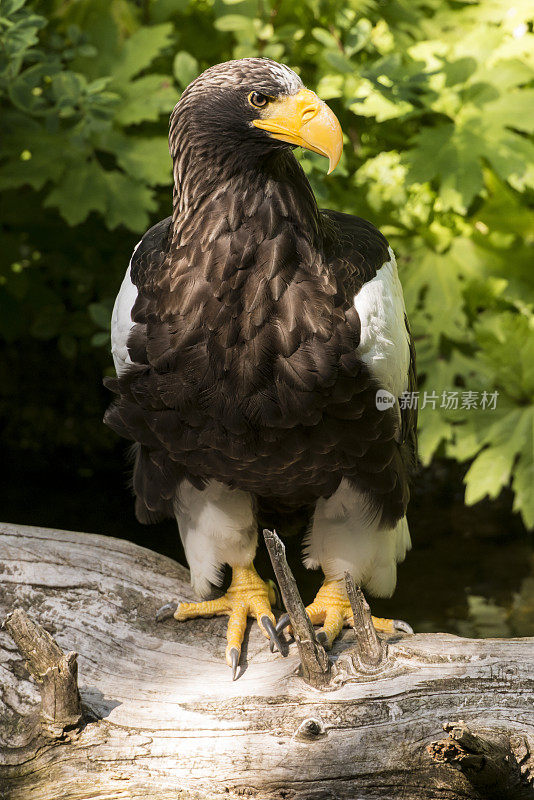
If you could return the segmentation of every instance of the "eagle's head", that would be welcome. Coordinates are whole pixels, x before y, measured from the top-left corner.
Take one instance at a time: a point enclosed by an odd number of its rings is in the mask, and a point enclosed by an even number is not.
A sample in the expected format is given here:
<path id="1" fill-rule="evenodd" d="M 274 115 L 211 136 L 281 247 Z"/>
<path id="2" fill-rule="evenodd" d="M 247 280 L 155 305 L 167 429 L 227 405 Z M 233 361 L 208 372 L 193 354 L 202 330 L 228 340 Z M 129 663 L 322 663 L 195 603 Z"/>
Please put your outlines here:
<path id="1" fill-rule="evenodd" d="M 172 114 L 170 126 L 170 152 L 176 160 L 186 153 L 202 157 L 207 168 L 224 158 L 243 165 L 254 165 L 274 152 L 300 146 L 321 154 L 329 160 L 329 173 L 333 170 L 340 159 L 342 148 L 342 132 L 337 118 L 324 102 L 313 92 L 305 88 L 299 76 L 288 67 L 266 58 L 244 58 L 215 65 L 206 70 L 187 87 Z"/>

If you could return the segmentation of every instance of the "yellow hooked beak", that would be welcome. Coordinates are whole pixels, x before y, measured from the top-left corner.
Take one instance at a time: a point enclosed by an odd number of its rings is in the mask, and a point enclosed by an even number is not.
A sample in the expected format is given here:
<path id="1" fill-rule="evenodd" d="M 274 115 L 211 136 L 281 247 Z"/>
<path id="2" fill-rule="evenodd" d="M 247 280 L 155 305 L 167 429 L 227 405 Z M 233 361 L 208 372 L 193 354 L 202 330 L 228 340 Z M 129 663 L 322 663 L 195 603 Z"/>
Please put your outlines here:
<path id="1" fill-rule="evenodd" d="M 332 172 L 338 164 L 342 151 L 342 131 L 338 120 L 329 107 L 310 90 L 302 89 L 297 94 L 269 103 L 260 119 L 252 120 L 255 126 L 269 132 L 275 138 L 316 152 L 328 158 L 329 162 L 328 175 Z"/>

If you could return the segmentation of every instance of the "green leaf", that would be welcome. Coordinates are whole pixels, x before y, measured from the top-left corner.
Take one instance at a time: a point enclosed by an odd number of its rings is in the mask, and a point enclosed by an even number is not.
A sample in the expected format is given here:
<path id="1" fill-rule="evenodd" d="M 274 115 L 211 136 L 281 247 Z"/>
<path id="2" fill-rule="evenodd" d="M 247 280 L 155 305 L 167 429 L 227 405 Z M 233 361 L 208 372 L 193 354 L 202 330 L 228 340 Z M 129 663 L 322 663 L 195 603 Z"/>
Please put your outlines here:
<path id="1" fill-rule="evenodd" d="M 344 79 L 342 75 L 332 74 L 327 74 L 322 77 L 317 88 L 317 92 L 320 97 L 325 100 L 342 97 L 343 95 L 344 83 Z"/>
<path id="2" fill-rule="evenodd" d="M 70 71 L 62 71 L 54 75 L 51 80 L 51 87 L 54 98 L 57 104 L 64 104 L 74 105 L 79 101 L 86 84 L 85 78 L 82 76 Z"/>
<path id="3" fill-rule="evenodd" d="M 157 206 L 152 191 L 143 184 L 117 171 L 110 171 L 105 174 L 108 200 L 105 222 L 109 229 L 113 229 L 122 224 L 129 229 L 140 233 L 145 231 L 149 226 L 150 222 L 149 212 L 153 212 Z"/>
<path id="4" fill-rule="evenodd" d="M 397 97 L 386 97 L 384 93 L 376 89 L 371 82 L 363 80 L 358 88 L 358 95 L 349 106 L 355 114 L 366 117 L 375 117 L 378 123 L 393 119 L 404 117 L 409 113 L 413 111 L 413 107 L 411 103 Z"/>
<path id="5" fill-rule="evenodd" d="M 103 332 L 98 332 L 94 334 L 91 338 L 91 345 L 95 347 L 101 347 L 105 345 L 108 345 L 110 341 L 110 337 L 108 333 L 101 331 Z"/>
<path id="6" fill-rule="evenodd" d="M 0 16 L 7 18 L 14 14 L 18 10 L 26 3 L 26 0 L 1 0 L 0 5 Z"/>
<path id="7" fill-rule="evenodd" d="M 189 53 L 185 51 L 179 51 L 176 55 L 173 62 L 173 72 L 176 79 L 180 86 L 184 88 L 189 85 L 189 83 L 197 77 L 200 71 L 199 65 L 196 59 Z"/>
<path id="8" fill-rule="evenodd" d="M 118 58 L 112 69 L 113 79 L 119 83 L 124 83 L 134 77 L 151 64 L 154 59 L 171 45 L 173 38 L 173 26 L 168 23 L 141 27 L 126 40 Z"/>
<path id="9" fill-rule="evenodd" d="M 120 167 L 132 177 L 149 185 L 170 185 L 172 181 L 172 163 L 169 153 L 168 140 L 166 136 L 153 136 L 147 137 L 127 136 L 115 131 L 103 138 L 101 144 L 102 148 L 114 154 Z"/>
<path id="10" fill-rule="evenodd" d="M 338 72 L 352 74 L 354 71 L 354 65 L 346 55 L 338 51 L 329 51 L 324 54 L 324 57 L 328 64 L 338 70 Z"/>
<path id="11" fill-rule="evenodd" d="M 157 121 L 161 114 L 170 112 L 179 98 L 169 78 L 163 75 L 151 74 L 137 79 L 127 84 L 123 94 L 123 99 L 118 108 L 115 117 L 116 121 L 123 125 L 137 124 L 144 121 Z"/>
<path id="12" fill-rule="evenodd" d="M 152 193 L 144 184 L 116 170 L 106 171 L 95 161 L 88 161 L 75 173 L 67 173 L 45 200 L 45 206 L 57 206 L 64 219 L 71 225 L 76 225 L 84 221 L 92 210 L 98 212 L 104 217 L 106 226 L 112 229 L 121 224 L 134 231 L 140 232 L 148 228 L 149 218 L 148 212 L 154 210 L 155 204 Z"/>
<path id="13" fill-rule="evenodd" d="M 529 529 L 534 528 L 534 492 L 531 490 L 534 485 L 534 459 L 531 455 L 530 460 L 528 456 L 520 459 L 514 471 L 513 485 L 513 490 L 515 494 L 513 507 L 514 511 L 520 512 L 523 518 L 525 526 Z"/>
<path id="14" fill-rule="evenodd" d="M 77 171 L 68 171 L 49 194 L 45 201 L 44 206 L 57 206 L 64 219 L 71 225 L 75 225 L 85 220 L 91 211 L 98 211 L 104 215 L 107 208 L 107 189 L 104 171 L 96 161 L 87 161 L 80 165 Z"/>
<path id="15" fill-rule="evenodd" d="M 511 412 L 492 425 L 486 436 L 490 443 L 476 458 L 465 476 L 466 492 L 466 505 L 472 505 L 487 495 L 491 497 L 497 497 L 501 490 L 509 484 L 514 464 L 519 454 L 530 470 L 534 457 L 534 408 L 524 410 L 518 409 Z"/>
<path id="16" fill-rule="evenodd" d="M 513 92 L 508 92 L 492 102 L 485 104 L 484 111 L 484 119 L 488 125 L 503 125 L 530 133 L 534 133 L 534 89 L 523 89 Z"/>
<path id="17" fill-rule="evenodd" d="M 242 15 L 233 14 L 229 14 L 220 17 L 214 21 L 214 26 L 217 30 L 225 32 L 234 32 L 241 31 L 254 32 L 254 24 L 253 19 Z"/>
<path id="18" fill-rule="evenodd" d="M 61 161 L 49 158 L 45 159 L 36 157 L 36 153 L 23 146 L 17 156 L 0 166 L 0 191 L 26 185 L 30 186 L 36 190 L 40 189 L 50 180 L 57 181 L 65 170 L 65 165 Z"/>
<path id="19" fill-rule="evenodd" d="M 412 263 L 404 279 L 404 290 L 408 308 L 416 308 L 424 297 L 424 327 L 437 345 L 441 336 L 445 335 L 451 339 L 460 341 L 465 339 L 467 322 L 463 308 L 464 274 L 470 266 L 455 258 L 456 242 L 449 252 L 442 254 L 423 246 L 419 248 L 413 247 Z"/>
<path id="20" fill-rule="evenodd" d="M 315 39 L 322 44 L 325 48 L 329 48 L 333 50 L 337 50 L 338 46 L 338 41 L 334 35 L 325 29 L 316 27 L 312 29 L 312 34 Z"/>
<path id="21" fill-rule="evenodd" d="M 420 431 L 418 445 L 419 453 L 419 457 L 423 465 L 428 465 L 441 444 L 450 440 L 453 434 L 451 426 L 447 420 L 439 411 L 427 406 L 419 412 L 419 421 Z"/>
<path id="22" fill-rule="evenodd" d="M 444 208 L 453 210 L 463 214 L 483 186 L 482 169 L 482 157 L 485 153 L 485 147 L 479 136 L 467 127 L 459 128 L 452 124 L 444 124 L 436 128 L 425 128 L 413 140 L 414 147 L 404 156 L 403 161 L 408 167 L 407 180 L 413 182 L 428 182 L 439 176 L 441 185 L 440 194 Z"/>
<path id="23" fill-rule="evenodd" d="M 77 341 L 73 336 L 65 335 L 60 335 L 58 339 L 58 348 L 64 357 L 70 360 L 75 359 L 78 349 Z"/>
<path id="24" fill-rule="evenodd" d="M 496 382 L 506 388 L 507 393 L 519 403 L 531 402 L 534 397 L 534 317 L 530 314 L 519 314 L 509 311 L 492 312 L 488 310 L 479 315 L 474 327 L 476 339 L 481 349 L 479 357 L 495 377 Z"/>
<path id="25" fill-rule="evenodd" d="M 476 219 L 484 224 L 491 230 L 499 230 L 516 234 L 520 236 L 534 238 L 534 211 L 524 206 L 521 201 L 521 196 L 513 191 L 491 171 L 487 170 L 485 174 L 485 184 L 488 190 L 488 197 L 484 204 L 476 214 Z"/>

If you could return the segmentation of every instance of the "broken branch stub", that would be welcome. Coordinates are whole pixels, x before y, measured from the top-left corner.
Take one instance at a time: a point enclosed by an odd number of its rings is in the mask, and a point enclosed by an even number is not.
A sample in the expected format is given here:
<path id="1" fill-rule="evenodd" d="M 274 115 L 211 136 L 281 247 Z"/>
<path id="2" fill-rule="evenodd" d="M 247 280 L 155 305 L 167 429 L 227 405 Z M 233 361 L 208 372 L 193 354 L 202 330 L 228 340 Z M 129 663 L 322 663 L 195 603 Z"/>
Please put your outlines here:
<path id="1" fill-rule="evenodd" d="M 83 720 L 82 710 L 77 678 L 77 653 L 71 652 L 65 654 L 49 633 L 40 625 L 32 621 L 23 609 L 17 609 L 6 617 L 4 625 L 13 639 L 20 653 L 25 658 L 27 669 L 38 683 L 41 695 L 41 720 L 44 731 L 54 737 L 62 736 L 67 730 L 71 730 L 79 726 Z"/>
<path id="2" fill-rule="evenodd" d="M 354 580 L 348 571 L 344 575 L 347 593 L 353 614 L 353 628 L 356 638 L 358 659 L 362 668 L 376 668 L 387 658 L 387 645 L 379 638 L 373 623 L 370 608 L 360 587 L 355 585 Z"/>
<path id="3" fill-rule="evenodd" d="M 528 776 L 523 774 L 512 750 L 509 737 L 501 732 L 496 732 L 495 738 L 488 738 L 488 734 L 483 735 L 470 729 L 462 720 L 454 723 L 444 723 L 443 728 L 448 734 L 448 738 L 433 742 L 426 748 L 435 764 L 448 764 L 461 772 L 473 787 L 484 797 L 491 800 L 534 800 L 534 786 Z"/>
<path id="4" fill-rule="evenodd" d="M 316 637 L 314 628 L 307 614 L 293 575 L 289 567 L 285 554 L 285 547 L 275 531 L 264 529 L 263 534 L 287 613 L 288 613 L 301 660 L 302 676 L 305 681 L 316 688 L 323 688 L 329 683 L 331 666 L 327 653 Z"/>

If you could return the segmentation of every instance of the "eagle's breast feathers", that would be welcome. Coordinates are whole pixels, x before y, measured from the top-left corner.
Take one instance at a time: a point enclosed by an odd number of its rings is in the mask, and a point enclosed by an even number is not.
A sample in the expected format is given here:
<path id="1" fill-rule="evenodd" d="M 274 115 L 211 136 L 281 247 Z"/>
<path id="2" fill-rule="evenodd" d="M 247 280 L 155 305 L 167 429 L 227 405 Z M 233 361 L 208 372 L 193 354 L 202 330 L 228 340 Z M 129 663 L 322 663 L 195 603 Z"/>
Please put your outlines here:
<path id="1" fill-rule="evenodd" d="M 283 194 L 264 206 L 244 203 L 245 214 L 239 219 L 222 195 L 207 211 L 200 236 L 174 237 L 170 218 L 151 228 L 135 250 L 113 311 L 112 347 L 119 379 L 108 382 L 119 395 L 105 419 L 119 434 L 139 443 L 137 473 L 138 514 L 149 519 L 169 513 L 177 484 L 186 477 L 199 487 L 209 480 L 218 480 L 289 508 L 311 504 L 334 493 L 343 477 L 365 495 L 384 521 L 393 524 L 404 515 L 408 497 L 407 478 L 410 445 L 403 444 L 398 406 L 387 411 L 376 409 L 376 390 L 384 387 L 397 396 L 407 389 L 411 355 L 403 301 L 394 257 L 384 238 L 369 222 L 335 212 L 320 212 L 328 231 L 321 244 L 299 231 L 294 219 L 298 211 Z"/>

